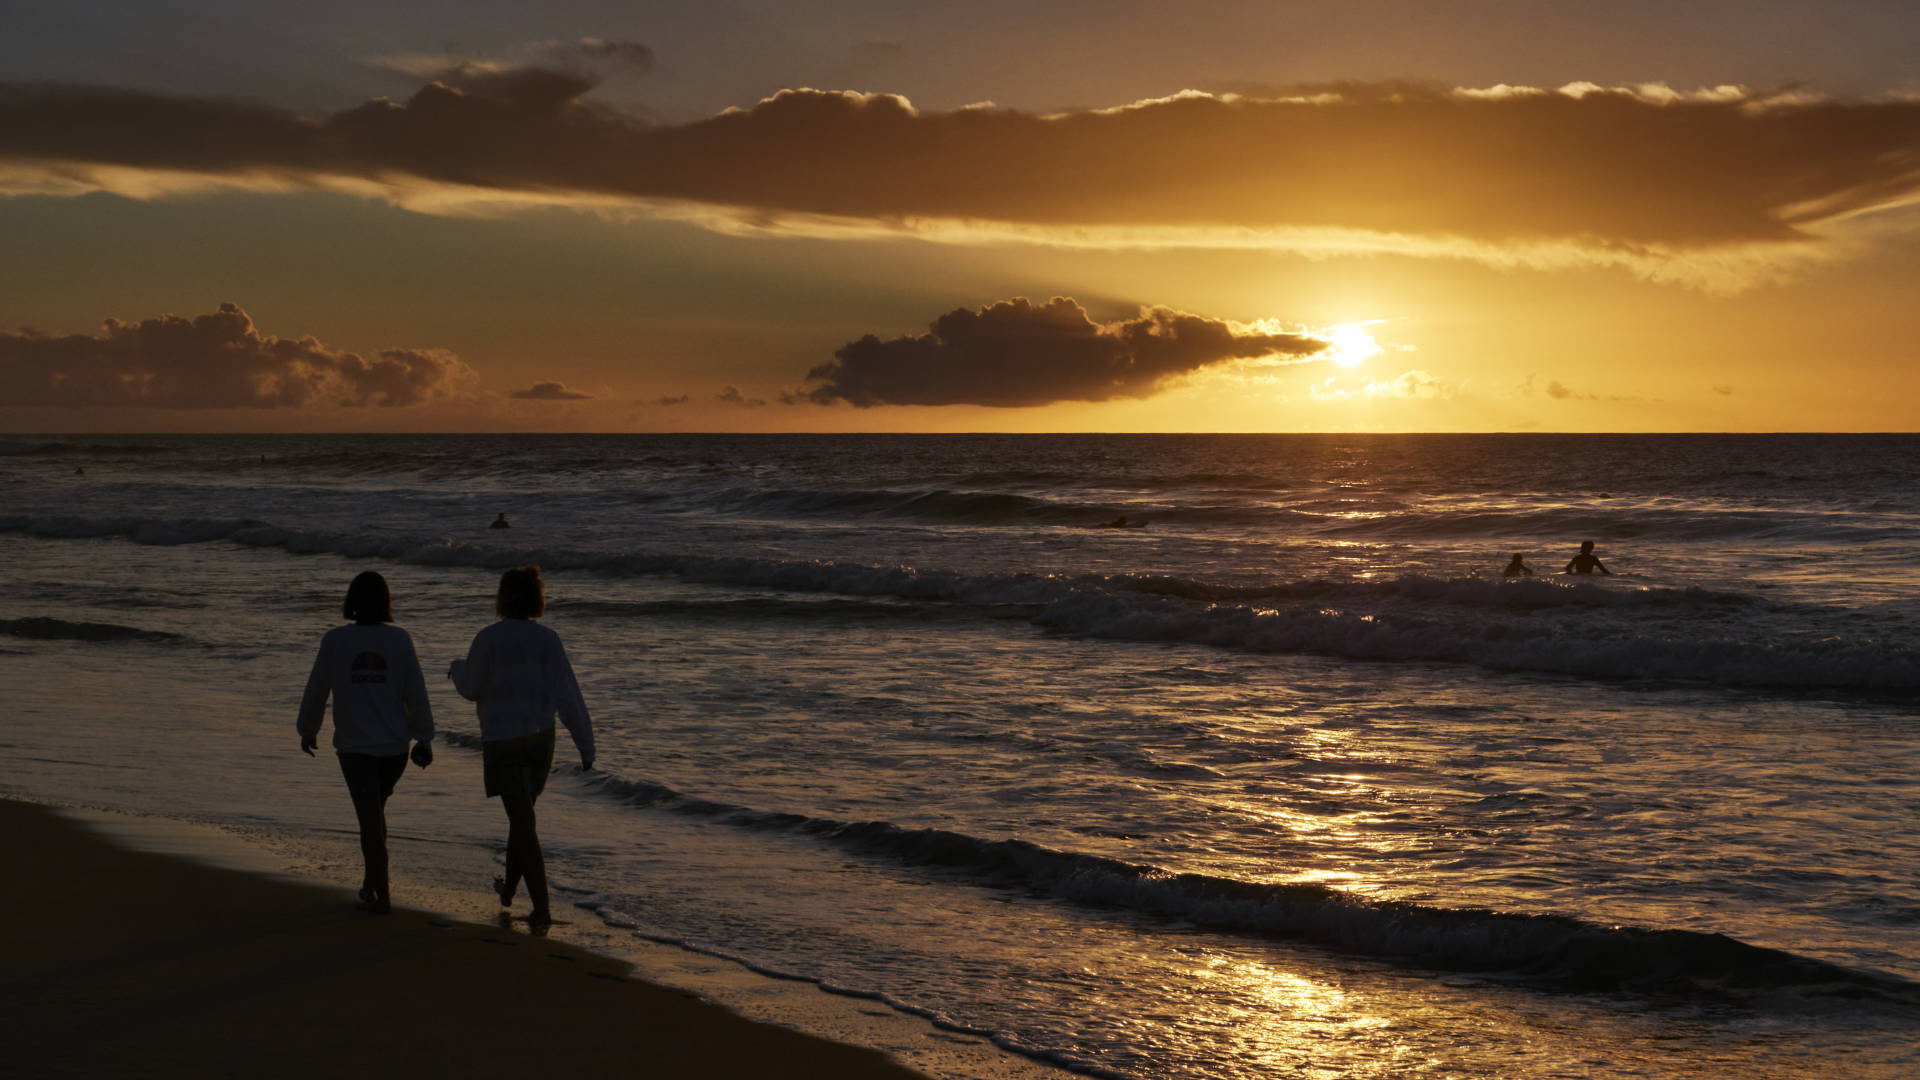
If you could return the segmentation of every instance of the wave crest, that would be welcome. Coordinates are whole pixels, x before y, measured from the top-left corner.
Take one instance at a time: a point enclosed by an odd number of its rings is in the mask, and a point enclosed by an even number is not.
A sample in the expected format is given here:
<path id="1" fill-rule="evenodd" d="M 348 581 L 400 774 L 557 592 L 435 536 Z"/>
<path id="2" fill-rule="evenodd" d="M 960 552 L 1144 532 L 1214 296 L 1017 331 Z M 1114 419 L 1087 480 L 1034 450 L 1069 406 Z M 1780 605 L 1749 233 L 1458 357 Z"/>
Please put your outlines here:
<path id="1" fill-rule="evenodd" d="M 388 533 L 300 530 L 252 520 L 0 516 L 0 529 L 53 537 L 124 536 L 144 544 L 181 544 L 220 540 L 302 554 L 334 554 L 417 565 L 499 568 L 533 562 L 549 568 L 626 576 L 671 576 L 695 584 L 907 602 L 1000 617 L 1020 617 L 1057 632 L 1111 640 L 1179 643 L 1253 653 L 1305 653 L 1381 662 L 1439 662 L 1584 678 L 1698 681 L 1732 687 L 1892 691 L 1920 689 L 1920 646 L 1902 633 L 1864 633 L 1846 610 L 1776 602 L 1759 596 L 1693 587 L 1639 587 L 1612 580 L 1442 578 L 1411 574 L 1387 581 L 1314 580 L 1233 586 L 1170 575 L 977 573 L 839 562 L 507 545 Z M 768 606 L 794 603 L 776 597 L 753 603 L 705 606 L 709 615 L 766 618 Z M 875 616 L 875 606 L 816 604 L 810 613 L 825 619 Z M 627 612 L 583 605 L 582 614 L 618 618 Z"/>
<path id="2" fill-rule="evenodd" d="M 850 822 L 760 809 L 692 797 L 661 784 L 600 773 L 584 774 L 569 765 L 591 792 L 629 805 L 704 818 L 742 829 L 803 835 L 824 844 L 902 865 L 957 871 L 975 886 L 1020 888 L 1039 896 L 1208 927 L 1219 931 L 1292 941 L 1428 969 L 1479 973 L 1582 991 L 1622 990 L 1728 997 L 1780 992 L 1867 997 L 1905 1006 L 1920 1006 L 1920 985 L 1883 973 L 1856 970 L 1713 933 L 1600 925 L 1570 916 L 1428 906 L 1409 902 L 1369 900 L 1322 885 L 1253 882 L 1165 869 L 1049 847 L 1019 839 L 986 839 L 947 829 L 907 828 L 883 821 Z M 481 740 L 462 733 L 446 733 L 447 741 L 477 749 Z"/>

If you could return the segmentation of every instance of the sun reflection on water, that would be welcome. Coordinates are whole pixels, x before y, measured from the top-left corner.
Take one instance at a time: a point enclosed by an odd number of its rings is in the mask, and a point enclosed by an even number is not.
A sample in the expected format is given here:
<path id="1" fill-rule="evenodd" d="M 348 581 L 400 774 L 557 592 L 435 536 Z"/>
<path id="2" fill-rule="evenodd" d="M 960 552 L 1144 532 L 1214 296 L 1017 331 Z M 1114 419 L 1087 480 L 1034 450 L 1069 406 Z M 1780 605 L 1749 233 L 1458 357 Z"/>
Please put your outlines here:
<path id="1" fill-rule="evenodd" d="M 1351 1048 L 1369 1046 L 1368 1062 L 1394 1070 L 1420 1067 L 1424 1062 L 1393 1051 L 1395 1025 L 1404 1023 L 1373 1009 L 1366 1001 L 1326 981 L 1255 959 L 1211 954 L 1188 972 L 1218 1009 L 1211 1016 L 1193 1018 L 1201 1025 L 1232 1029 L 1240 1061 L 1253 1068 L 1248 1074 L 1334 1078 L 1356 1076 Z"/>

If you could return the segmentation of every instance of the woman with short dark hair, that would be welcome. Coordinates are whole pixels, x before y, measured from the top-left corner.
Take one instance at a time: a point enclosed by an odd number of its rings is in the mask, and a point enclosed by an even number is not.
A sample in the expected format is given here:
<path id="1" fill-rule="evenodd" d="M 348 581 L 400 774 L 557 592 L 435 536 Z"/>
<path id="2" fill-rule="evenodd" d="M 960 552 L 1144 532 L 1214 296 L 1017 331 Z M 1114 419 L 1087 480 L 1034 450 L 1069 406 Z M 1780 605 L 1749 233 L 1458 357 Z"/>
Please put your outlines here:
<path id="1" fill-rule="evenodd" d="M 478 632 L 465 659 L 453 661 L 447 674 L 463 697 L 477 702 L 483 742 L 483 773 L 486 796 L 500 798 L 509 822 L 505 874 L 493 882 L 502 907 L 510 906 L 523 878 L 532 904 L 529 925 L 541 931 L 552 923 L 543 854 L 536 834 L 534 806 L 551 770 L 556 740 L 555 717 L 566 726 L 579 752 L 583 770 L 592 770 L 595 758 L 591 724 L 578 684 L 558 635 L 533 621 L 545 611 L 544 589 L 538 566 L 522 566 L 502 573 L 494 606 L 500 620 Z"/>
<path id="2" fill-rule="evenodd" d="M 330 696 L 334 725 L 333 744 L 356 811 L 365 868 L 360 894 L 362 908 L 382 915 L 391 911 L 384 807 L 406 765 L 410 736 L 413 762 L 424 769 L 432 760 L 433 721 L 422 674 L 410 635 L 393 623 L 390 589 L 382 575 L 368 570 L 352 580 L 341 611 L 352 623 L 326 632 L 305 688 L 297 725 L 302 750 L 312 757 Z"/>

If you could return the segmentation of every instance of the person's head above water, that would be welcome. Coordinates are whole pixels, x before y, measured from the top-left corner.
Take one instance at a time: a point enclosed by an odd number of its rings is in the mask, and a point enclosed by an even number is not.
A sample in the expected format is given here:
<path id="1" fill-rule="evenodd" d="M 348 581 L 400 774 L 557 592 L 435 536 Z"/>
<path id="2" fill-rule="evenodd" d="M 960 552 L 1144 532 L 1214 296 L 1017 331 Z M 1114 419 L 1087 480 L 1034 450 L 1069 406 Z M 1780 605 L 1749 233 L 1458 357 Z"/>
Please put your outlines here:
<path id="1" fill-rule="evenodd" d="M 1523 562 L 1523 553 L 1514 553 L 1512 557 L 1512 562 L 1517 564 Z"/>
<path id="2" fill-rule="evenodd" d="M 381 574 L 370 570 L 357 575 L 350 584 L 342 609 L 343 616 L 358 623 L 373 623 L 392 622 L 391 597 L 389 586 Z"/>
<path id="3" fill-rule="evenodd" d="M 538 565 L 526 565 L 505 571 L 501 578 L 496 598 L 496 614 L 503 618 L 536 618 L 544 613 L 545 606 L 544 589 Z"/>
<path id="4" fill-rule="evenodd" d="M 1594 542 L 1590 540 L 1581 542 L 1580 550 L 1582 554 L 1590 553 L 1594 547 Z"/>

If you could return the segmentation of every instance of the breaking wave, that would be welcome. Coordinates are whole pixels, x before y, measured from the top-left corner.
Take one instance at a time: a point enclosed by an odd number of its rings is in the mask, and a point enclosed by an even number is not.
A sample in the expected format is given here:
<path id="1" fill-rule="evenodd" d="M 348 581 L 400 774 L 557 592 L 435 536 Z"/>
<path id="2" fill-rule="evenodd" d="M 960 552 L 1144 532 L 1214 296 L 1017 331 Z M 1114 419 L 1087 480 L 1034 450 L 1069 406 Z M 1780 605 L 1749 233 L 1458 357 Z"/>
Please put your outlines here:
<path id="1" fill-rule="evenodd" d="M 906 615 L 917 610 L 899 603 L 955 606 L 998 617 L 1018 616 L 1050 631 L 1116 641 L 1178 643 L 1256 653 L 1306 653 L 1369 661 L 1463 663 L 1498 670 L 1589 678 L 1697 681 L 1735 687 L 1880 691 L 1920 689 L 1920 643 L 1898 632 L 1857 630 L 1845 610 L 1781 603 L 1755 595 L 1703 588 L 1634 586 L 1615 580 L 1440 578 L 1413 574 L 1386 581 L 1311 580 L 1255 585 L 1226 585 L 1169 575 L 980 573 L 837 562 L 488 544 L 417 535 L 300 530 L 249 519 L 0 517 L 0 529 L 53 537 L 125 536 L 141 544 L 170 545 L 220 540 L 296 553 L 375 557 L 412 565 L 496 568 L 535 562 L 548 568 L 623 576 L 670 576 L 696 584 L 859 599 L 867 604 L 812 600 L 795 611 L 822 618 Z M 774 597 L 727 604 L 700 603 L 703 615 L 763 618 L 792 599 Z M 578 610 L 595 617 L 670 613 L 667 608 L 626 608 L 585 601 Z"/>
<path id="2" fill-rule="evenodd" d="M 162 642 L 183 640 L 177 635 L 164 632 L 120 625 L 66 620 L 46 617 L 29 617 L 17 619 L 0 620 L 0 634 L 26 639 L 101 642 L 135 641 Z"/>
<path id="3" fill-rule="evenodd" d="M 689 796 L 664 785 L 598 773 L 578 774 L 590 791 L 625 804 L 697 817 L 744 829 L 806 836 L 820 843 L 899 865 L 955 873 L 974 886 L 1022 889 L 1038 896 L 1200 926 L 1219 931 L 1291 941 L 1426 969 L 1479 973 L 1578 991 L 1631 991 L 1727 997 L 1780 993 L 1866 997 L 1920 1007 L 1920 984 L 1877 972 L 1857 970 L 1711 933 L 1601 925 L 1568 916 L 1368 900 L 1324 885 L 1252 882 L 1205 874 L 1184 873 L 1012 839 L 987 839 L 945 829 L 907 828 L 880 821 L 853 822 L 763 810 Z M 467 733 L 442 732 L 443 741 L 477 750 L 481 740 Z"/>

